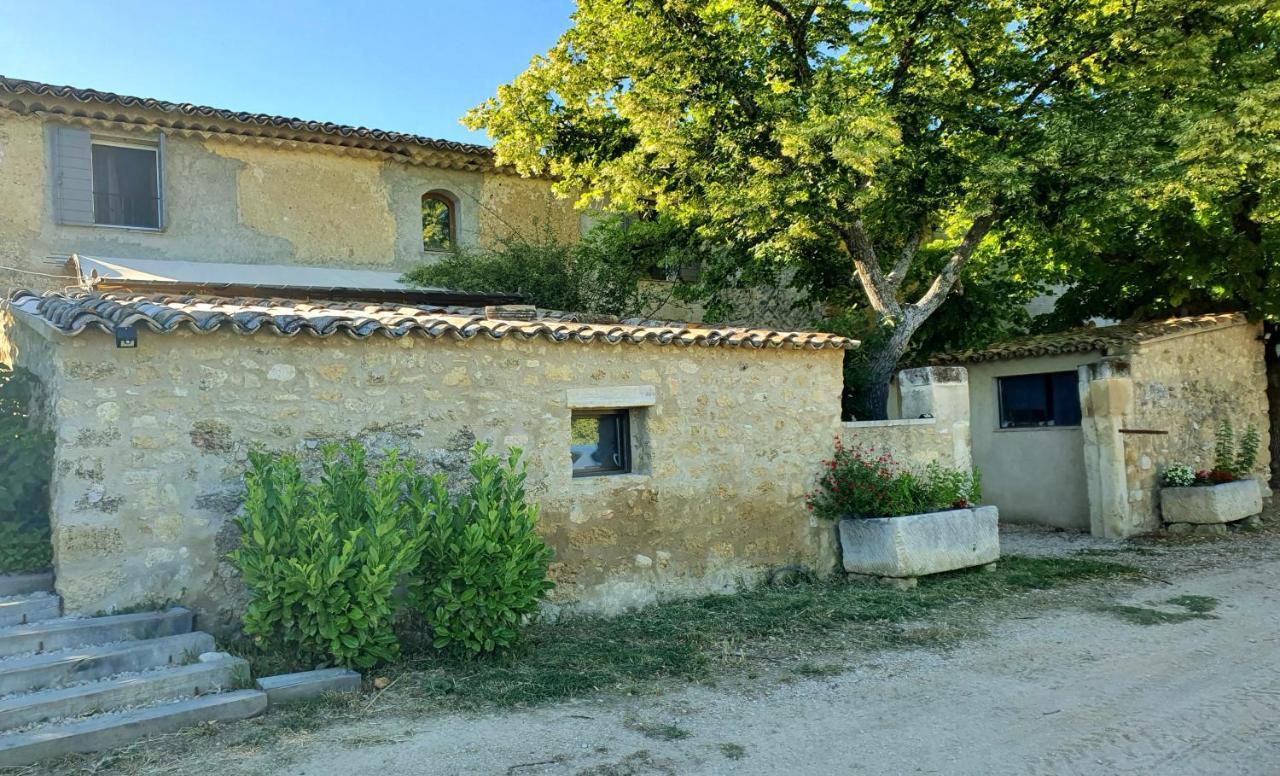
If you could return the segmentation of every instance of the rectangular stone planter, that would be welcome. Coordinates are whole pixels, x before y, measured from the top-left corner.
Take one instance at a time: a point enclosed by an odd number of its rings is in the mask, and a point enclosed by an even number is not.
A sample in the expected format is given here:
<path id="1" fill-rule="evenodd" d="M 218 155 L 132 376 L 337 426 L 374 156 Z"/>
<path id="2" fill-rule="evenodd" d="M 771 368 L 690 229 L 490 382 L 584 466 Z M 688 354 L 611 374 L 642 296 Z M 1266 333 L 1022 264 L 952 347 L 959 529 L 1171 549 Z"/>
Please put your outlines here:
<path id="1" fill-rule="evenodd" d="M 1262 490 L 1258 481 L 1252 478 L 1211 486 L 1167 487 L 1161 488 L 1160 499 L 1163 519 L 1166 523 L 1213 524 L 1230 523 L 1260 514 L 1263 510 Z"/>
<path id="2" fill-rule="evenodd" d="M 1000 557 L 997 508 L 993 506 L 979 507 L 897 517 L 846 519 L 840 521 L 839 532 L 844 568 L 847 572 L 881 577 L 910 578 L 994 563 Z"/>

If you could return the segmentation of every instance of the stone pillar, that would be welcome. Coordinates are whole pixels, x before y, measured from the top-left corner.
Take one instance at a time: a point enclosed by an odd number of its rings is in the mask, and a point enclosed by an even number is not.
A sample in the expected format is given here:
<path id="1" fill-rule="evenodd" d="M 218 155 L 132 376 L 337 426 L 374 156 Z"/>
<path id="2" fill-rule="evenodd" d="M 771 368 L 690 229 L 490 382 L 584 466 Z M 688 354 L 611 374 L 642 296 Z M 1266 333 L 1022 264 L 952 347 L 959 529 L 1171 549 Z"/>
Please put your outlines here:
<path id="1" fill-rule="evenodd" d="M 1123 435 L 1119 432 L 1124 426 L 1124 418 L 1131 410 L 1133 399 L 1133 383 L 1129 377 L 1127 364 L 1119 361 L 1104 361 L 1079 367 L 1079 385 L 1082 413 L 1083 451 L 1089 495 L 1091 534 L 1110 538 L 1126 538 L 1143 531 L 1142 526 L 1136 525 L 1130 508 Z"/>
<path id="2" fill-rule="evenodd" d="M 954 465 L 958 468 L 969 469 L 973 466 L 970 430 L 970 402 L 967 369 L 956 366 L 936 366 L 902 370 L 898 376 L 901 399 L 901 419 L 935 418 L 940 433 L 950 435 L 952 439 Z"/>

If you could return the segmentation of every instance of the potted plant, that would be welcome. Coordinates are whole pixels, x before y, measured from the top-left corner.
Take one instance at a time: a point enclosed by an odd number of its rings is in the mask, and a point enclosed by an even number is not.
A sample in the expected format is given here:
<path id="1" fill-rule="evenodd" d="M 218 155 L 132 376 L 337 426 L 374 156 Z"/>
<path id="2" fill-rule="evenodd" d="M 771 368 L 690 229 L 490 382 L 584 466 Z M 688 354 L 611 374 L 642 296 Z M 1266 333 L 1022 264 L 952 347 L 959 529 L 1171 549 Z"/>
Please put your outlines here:
<path id="1" fill-rule="evenodd" d="M 825 462 L 816 490 L 807 497 L 808 508 L 817 516 L 838 522 L 843 565 L 848 573 L 904 580 L 962 568 L 993 564 L 999 557 L 998 511 L 995 506 L 975 506 L 980 498 L 980 473 L 952 469 L 933 463 L 917 471 L 899 465 L 889 453 L 859 448 L 845 448 L 837 437 L 833 458 Z"/>
<path id="2" fill-rule="evenodd" d="M 1236 445 L 1233 429 L 1225 420 L 1217 429 L 1214 466 L 1210 469 L 1197 471 L 1185 463 L 1174 463 L 1164 468 L 1161 477 L 1160 503 L 1164 522 L 1173 525 L 1210 525 L 1231 523 L 1260 514 L 1263 508 L 1261 484 L 1251 476 L 1261 440 L 1256 429 L 1250 427 Z"/>

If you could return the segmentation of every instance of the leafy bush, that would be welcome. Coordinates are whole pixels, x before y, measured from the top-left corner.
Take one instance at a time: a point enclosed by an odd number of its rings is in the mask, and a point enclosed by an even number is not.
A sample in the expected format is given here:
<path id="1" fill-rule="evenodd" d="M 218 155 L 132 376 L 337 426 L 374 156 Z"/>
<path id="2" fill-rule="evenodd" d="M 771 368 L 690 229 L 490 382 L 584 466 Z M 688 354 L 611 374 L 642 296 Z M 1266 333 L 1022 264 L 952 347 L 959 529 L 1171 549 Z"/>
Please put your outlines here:
<path id="1" fill-rule="evenodd" d="M 837 437 L 833 458 L 824 463 L 825 472 L 819 479 L 817 489 L 807 497 L 808 508 L 821 518 L 836 520 L 846 517 L 889 517 L 969 507 L 981 499 L 980 473 L 945 468 L 933 462 L 917 473 L 899 466 L 888 451 L 877 454 L 874 449 L 846 448 Z"/>
<path id="2" fill-rule="evenodd" d="M 474 482 L 451 508 L 436 510 L 427 524 L 420 568 L 411 586 L 415 608 L 428 626 L 434 647 L 472 656 L 506 649 L 517 643 L 523 622 L 537 613 L 540 600 L 553 585 L 546 577 L 552 552 L 537 532 L 538 505 L 527 502 L 524 486 L 526 474 L 519 449 L 511 449 L 505 462 L 489 452 L 487 444 L 477 443 L 471 454 L 470 474 Z M 444 498 L 443 483 L 435 481 L 433 497 L 437 502 Z"/>
<path id="3" fill-rule="evenodd" d="M 370 478 L 364 449 L 356 443 L 342 448 L 333 445 L 323 448 L 322 475 L 318 483 L 308 483 L 295 456 L 254 452 L 245 481 L 247 491 L 243 514 L 236 520 L 242 532 L 241 546 L 228 557 L 242 575 L 251 599 L 243 619 L 245 632 L 266 649 L 293 656 L 301 665 L 332 664 L 365 668 L 397 658 L 400 646 L 394 631 L 394 589 L 401 578 L 417 566 L 422 546 L 423 526 L 436 512 L 447 511 L 439 499 L 443 478 L 437 477 L 430 486 L 393 452 Z"/>
<path id="4" fill-rule="evenodd" d="M 1251 477 L 1260 445 L 1260 437 L 1256 428 L 1250 426 L 1237 444 L 1233 428 L 1229 421 L 1223 420 L 1215 431 L 1214 464 L 1212 469 L 1193 471 L 1187 464 L 1176 463 L 1166 467 L 1161 480 L 1163 485 L 1171 487 L 1196 486 L 1209 486 L 1231 482 Z"/>
<path id="5" fill-rule="evenodd" d="M 439 287 L 479 293 L 520 293 L 526 302 L 543 308 L 626 317 L 649 317 L 666 302 L 668 296 L 652 290 L 645 281 L 689 254 L 683 250 L 689 237 L 665 222 L 654 224 L 610 217 L 598 224 L 579 242 L 569 245 L 547 230 L 530 238 L 513 237 L 492 248 L 455 247 L 452 253 L 435 262 L 418 266 L 405 275 L 404 282 L 421 287 Z"/>
<path id="6" fill-rule="evenodd" d="M 49 490 L 53 452 L 53 435 L 39 424 L 39 411 L 43 398 L 40 381 L 28 371 L 0 371 L 0 573 L 24 573 L 43 570 L 49 567 L 52 555 L 48 520 Z"/>
<path id="7" fill-rule="evenodd" d="M 1166 467 L 1162 474 L 1162 484 L 1168 487 L 1184 487 L 1194 485 L 1196 478 L 1196 473 L 1189 465 L 1182 463 L 1175 463 Z"/>

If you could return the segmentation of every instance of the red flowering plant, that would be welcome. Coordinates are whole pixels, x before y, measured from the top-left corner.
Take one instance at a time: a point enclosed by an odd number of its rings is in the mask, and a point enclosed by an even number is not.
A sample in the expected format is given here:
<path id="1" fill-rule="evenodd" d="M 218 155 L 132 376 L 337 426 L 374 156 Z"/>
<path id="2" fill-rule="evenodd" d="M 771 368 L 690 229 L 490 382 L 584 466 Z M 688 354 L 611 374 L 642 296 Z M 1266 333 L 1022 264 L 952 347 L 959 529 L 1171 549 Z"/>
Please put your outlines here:
<path id="1" fill-rule="evenodd" d="M 859 446 L 847 448 L 837 436 L 833 457 L 825 462 L 815 490 L 806 497 L 807 507 L 816 515 L 826 519 L 890 517 L 970 507 L 980 499 L 980 476 L 977 471 L 969 472 L 947 468 L 933 462 L 921 470 L 913 471 L 900 465 L 889 452 Z"/>

